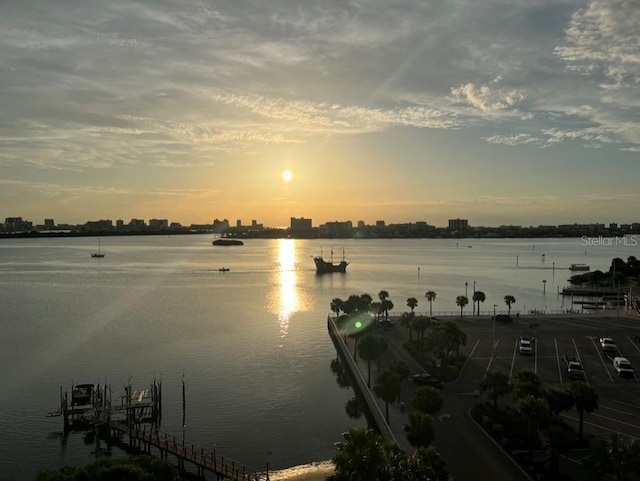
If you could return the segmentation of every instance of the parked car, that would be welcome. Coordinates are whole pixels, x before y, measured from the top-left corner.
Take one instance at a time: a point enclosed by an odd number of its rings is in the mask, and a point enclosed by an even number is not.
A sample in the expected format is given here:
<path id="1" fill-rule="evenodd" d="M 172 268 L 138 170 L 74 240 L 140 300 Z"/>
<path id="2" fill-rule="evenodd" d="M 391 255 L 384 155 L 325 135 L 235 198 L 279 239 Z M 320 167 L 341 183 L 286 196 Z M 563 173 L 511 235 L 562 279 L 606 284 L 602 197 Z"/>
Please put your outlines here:
<path id="1" fill-rule="evenodd" d="M 495 316 L 495 320 L 500 322 L 504 322 L 508 323 L 513 322 L 513 318 L 511 316 L 503 314 L 498 314 Z"/>
<path id="2" fill-rule="evenodd" d="M 438 389 L 443 389 L 444 385 L 440 380 L 434 377 L 427 373 L 423 373 L 419 374 L 415 374 L 412 378 L 413 383 L 417 385 L 434 387 Z"/>
<path id="3" fill-rule="evenodd" d="M 564 356 L 563 358 L 566 364 L 567 372 L 569 379 L 578 380 L 585 380 L 586 378 L 581 362 L 577 358 L 573 357 Z"/>
<path id="4" fill-rule="evenodd" d="M 394 322 L 386 319 L 382 319 L 384 320 L 380 320 L 379 323 L 380 327 L 387 329 L 390 329 L 394 327 Z"/>
<path id="5" fill-rule="evenodd" d="M 531 355 L 532 353 L 532 344 L 531 340 L 523 337 L 521 337 L 519 343 L 519 352 L 524 355 Z"/>
<path id="6" fill-rule="evenodd" d="M 608 337 L 601 337 L 599 341 L 602 348 L 605 353 L 617 353 L 618 349 L 617 350 L 617 346 L 612 338 Z"/>
<path id="7" fill-rule="evenodd" d="M 624 376 L 633 377 L 634 375 L 634 370 L 630 362 L 626 358 L 622 357 L 615 357 L 613 360 L 613 364 L 615 369 L 617 373 L 620 377 L 626 377 Z"/>

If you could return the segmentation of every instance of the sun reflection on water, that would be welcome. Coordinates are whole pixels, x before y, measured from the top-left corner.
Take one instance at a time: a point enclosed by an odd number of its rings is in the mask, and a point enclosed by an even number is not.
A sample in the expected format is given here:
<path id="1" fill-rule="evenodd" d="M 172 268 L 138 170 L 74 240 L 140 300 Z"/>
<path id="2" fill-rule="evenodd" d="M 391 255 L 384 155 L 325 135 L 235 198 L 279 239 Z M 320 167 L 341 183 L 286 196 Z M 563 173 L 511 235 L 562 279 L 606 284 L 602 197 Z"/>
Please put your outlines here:
<path id="1" fill-rule="evenodd" d="M 295 270 L 295 240 L 291 239 L 281 239 L 279 242 L 279 295 L 278 316 L 280 327 L 280 333 L 283 338 L 288 334 L 289 323 L 292 314 L 299 310 L 299 298 L 297 290 L 297 274 Z"/>

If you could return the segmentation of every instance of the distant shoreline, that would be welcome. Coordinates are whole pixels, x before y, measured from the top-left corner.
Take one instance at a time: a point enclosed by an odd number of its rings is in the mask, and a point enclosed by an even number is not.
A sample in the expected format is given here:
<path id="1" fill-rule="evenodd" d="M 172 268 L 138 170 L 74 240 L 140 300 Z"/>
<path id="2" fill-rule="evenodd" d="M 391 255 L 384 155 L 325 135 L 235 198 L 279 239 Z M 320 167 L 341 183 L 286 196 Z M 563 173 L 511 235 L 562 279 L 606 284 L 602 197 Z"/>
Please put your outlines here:
<path id="1" fill-rule="evenodd" d="M 94 237 L 145 236 L 207 235 L 218 236 L 231 239 L 293 239 L 308 240 L 321 239 L 344 240 L 411 239 L 500 239 L 565 239 L 570 238 L 581 239 L 587 236 L 576 234 L 562 234 L 556 233 L 552 234 L 536 233 L 529 232 L 525 235 L 486 235 L 469 233 L 465 236 L 457 235 L 406 235 L 370 236 L 365 237 L 355 236 L 299 236 L 284 232 L 269 231 L 252 233 L 227 234 L 204 230 L 175 230 L 122 231 L 109 231 L 93 232 L 70 231 L 64 230 L 43 232 L 39 231 L 6 233 L 0 233 L 0 239 L 53 238 Z M 607 236 L 602 235 L 593 237 L 593 239 L 617 237 L 624 237 L 624 235 L 618 236 L 611 235 Z M 635 234 L 625 234 L 633 236 Z"/>

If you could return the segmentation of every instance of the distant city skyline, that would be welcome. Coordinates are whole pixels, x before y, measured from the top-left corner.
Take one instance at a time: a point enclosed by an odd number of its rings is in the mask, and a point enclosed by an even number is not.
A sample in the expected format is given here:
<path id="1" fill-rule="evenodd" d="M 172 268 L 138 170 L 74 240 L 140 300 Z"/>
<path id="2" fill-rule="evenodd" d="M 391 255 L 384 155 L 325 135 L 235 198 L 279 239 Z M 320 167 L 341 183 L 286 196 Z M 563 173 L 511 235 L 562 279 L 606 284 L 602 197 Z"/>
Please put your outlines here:
<path id="1" fill-rule="evenodd" d="M 46 217 L 42 221 L 16 216 L 9 216 L 2 218 L 5 224 L 0 224 L 0 228 L 17 223 L 24 225 L 30 224 L 35 228 L 36 226 L 46 229 L 54 229 L 60 226 L 83 226 L 92 225 L 96 231 L 109 224 L 114 228 L 133 227 L 137 229 L 145 227 L 155 228 L 160 230 L 169 228 L 174 225 L 183 227 L 204 226 L 227 226 L 227 228 L 281 229 L 306 230 L 332 224 L 345 226 L 349 225 L 354 229 L 361 227 L 373 227 L 406 226 L 411 225 L 418 229 L 433 228 L 464 232 L 468 230 L 481 229 L 518 228 L 571 227 L 596 227 L 606 229 L 619 229 L 624 227 L 633 232 L 640 230 L 640 221 L 624 223 L 613 222 L 615 221 L 586 223 L 573 222 L 559 224 L 543 223 L 535 225 L 519 224 L 502 224 L 498 225 L 480 224 L 475 224 L 466 219 L 459 218 L 449 219 L 446 225 L 437 225 L 418 219 L 406 222 L 396 222 L 392 220 L 378 219 L 374 222 L 367 222 L 361 219 L 323 220 L 317 220 L 307 217 L 290 217 L 288 225 L 279 226 L 268 225 L 256 219 L 247 220 L 218 217 L 208 222 L 198 223 L 185 223 L 165 217 L 157 217 L 146 219 L 138 217 L 126 219 L 108 217 L 103 219 L 90 219 L 77 223 L 70 223 L 57 220 L 51 217 Z M 15 226 L 11 230 L 15 230 Z"/>
<path id="2" fill-rule="evenodd" d="M 165 218 L 184 224 L 205 224 L 216 218 L 257 220 L 267 226 L 286 227 L 291 216 L 372 224 L 379 218 L 402 224 L 419 219 L 440 227 L 457 216 L 483 226 L 636 222 L 640 195 L 640 43 L 628 40 L 638 38 L 640 11 L 635 2 L 586 0 L 435 2 L 408 0 L 400 4 L 346 0 L 296 4 L 282 1 L 209 3 L 186 0 L 150 4 L 136 0 L 85 3 L 4 0 L 0 20 L 0 203 L 1 215 L 36 219 L 53 218 L 72 225 L 98 219 Z"/>

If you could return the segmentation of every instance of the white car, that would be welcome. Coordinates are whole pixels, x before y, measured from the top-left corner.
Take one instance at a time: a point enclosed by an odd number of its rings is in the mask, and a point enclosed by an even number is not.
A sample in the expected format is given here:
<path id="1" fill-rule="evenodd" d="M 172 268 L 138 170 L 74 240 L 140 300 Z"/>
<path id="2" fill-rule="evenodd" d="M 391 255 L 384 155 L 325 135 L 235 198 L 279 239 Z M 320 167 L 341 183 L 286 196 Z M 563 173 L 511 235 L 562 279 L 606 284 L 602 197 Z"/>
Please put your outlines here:
<path id="1" fill-rule="evenodd" d="M 613 364 L 615 369 L 617 373 L 620 377 L 626 376 L 633 377 L 634 375 L 634 370 L 630 362 L 626 358 L 622 357 L 614 357 Z"/>
<path id="2" fill-rule="evenodd" d="M 531 355 L 532 351 L 532 344 L 530 339 L 522 338 L 521 336 L 519 343 L 519 352 L 524 355 Z"/>
<path id="3" fill-rule="evenodd" d="M 617 351 L 617 346 L 612 338 L 606 337 L 601 337 L 600 340 L 600 344 L 602 348 L 605 353 L 616 353 Z"/>

